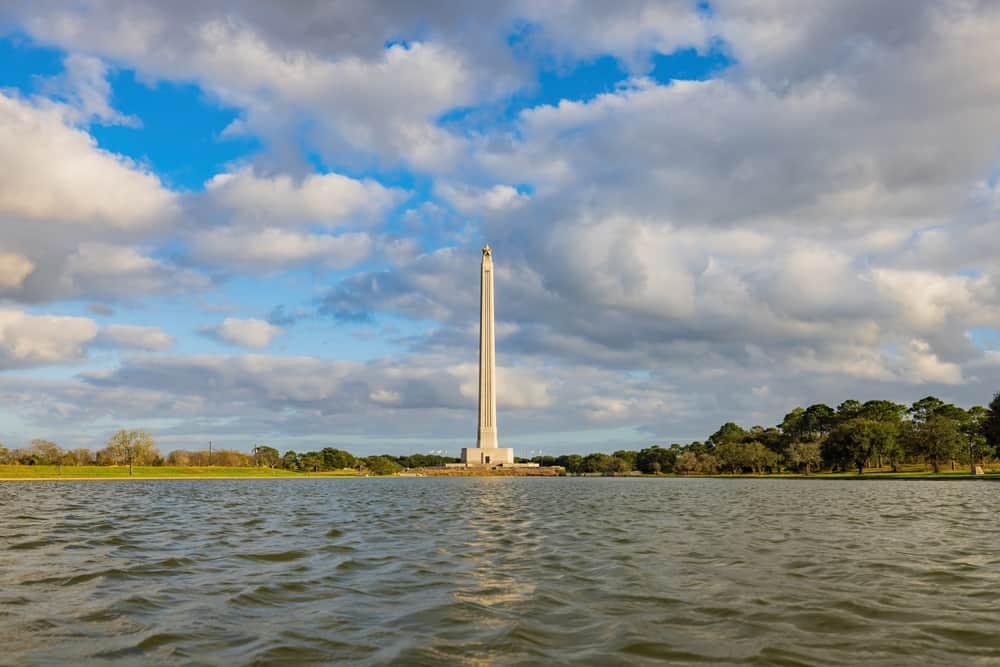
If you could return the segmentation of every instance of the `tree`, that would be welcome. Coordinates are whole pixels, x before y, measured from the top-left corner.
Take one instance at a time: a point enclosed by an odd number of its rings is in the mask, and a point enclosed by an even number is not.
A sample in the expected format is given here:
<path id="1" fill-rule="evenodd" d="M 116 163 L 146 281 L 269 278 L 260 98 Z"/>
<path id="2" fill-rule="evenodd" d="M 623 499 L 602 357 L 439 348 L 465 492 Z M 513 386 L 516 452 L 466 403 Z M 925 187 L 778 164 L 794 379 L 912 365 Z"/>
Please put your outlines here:
<path id="1" fill-rule="evenodd" d="M 43 439 L 33 439 L 30 443 L 30 449 L 38 464 L 55 465 L 60 464 L 63 456 L 63 451 L 56 443 Z"/>
<path id="2" fill-rule="evenodd" d="M 629 450 L 618 450 L 611 455 L 614 457 L 620 459 L 626 463 L 629 470 L 635 469 L 638 455 L 638 452 Z"/>
<path id="3" fill-rule="evenodd" d="M 916 424 L 912 431 L 912 444 L 915 451 L 931 462 L 934 473 L 940 472 L 940 465 L 941 461 L 952 459 L 962 445 L 962 435 L 958 424 L 953 420 L 941 415 L 932 414 L 924 421 Z"/>
<path id="4" fill-rule="evenodd" d="M 865 407 L 858 401 L 853 399 L 848 399 L 841 403 L 837 408 L 836 415 L 838 421 L 846 421 L 860 417 Z"/>
<path id="5" fill-rule="evenodd" d="M 984 434 L 985 424 L 989 416 L 989 411 L 981 406 L 974 406 L 967 411 L 968 417 L 961 428 L 962 433 L 968 444 L 970 470 L 971 474 L 975 475 L 976 462 L 988 452 L 987 440 Z"/>
<path id="6" fill-rule="evenodd" d="M 354 456 L 348 452 L 334 448 L 326 447 L 321 450 L 320 453 L 322 460 L 322 467 L 329 470 L 349 468 L 356 466 L 356 460 Z"/>
<path id="7" fill-rule="evenodd" d="M 293 450 L 289 450 L 283 455 L 281 464 L 283 468 L 290 470 L 298 470 L 300 467 L 299 455 Z"/>
<path id="8" fill-rule="evenodd" d="M 803 420 L 805 413 L 805 409 L 801 407 L 797 407 L 787 414 L 786 414 L 780 426 L 781 431 L 789 442 L 799 442 L 804 440 L 803 425 Z"/>
<path id="9" fill-rule="evenodd" d="M 870 400 L 863 404 L 861 412 L 858 416 L 878 421 L 887 422 L 899 423 L 907 412 L 907 407 L 904 405 L 884 400 Z"/>
<path id="10" fill-rule="evenodd" d="M 394 474 L 400 471 L 403 468 L 394 460 L 387 456 L 371 456 L 362 460 L 365 466 L 371 474 L 382 476 Z"/>
<path id="11" fill-rule="evenodd" d="M 822 457 L 819 444 L 814 442 L 808 443 L 795 443 L 790 450 L 790 459 L 793 465 L 798 469 L 804 469 L 805 474 L 808 475 L 811 469 L 818 469 L 822 464 Z"/>
<path id="12" fill-rule="evenodd" d="M 926 422 L 929 418 L 946 405 L 942 400 L 932 396 L 927 396 L 912 404 L 908 411 L 914 421 L 918 423 Z"/>
<path id="13" fill-rule="evenodd" d="M 802 422 L 800 426 L 806 439 L 811 440 L 818 440 L 826 436 L 837 423 L 837 416 L 833 409 L 824 404 L 815 404 L 807 407 L 802 417 Z"/>
<path id="14" fill-rule="evenodd" d="M 281 457 L 277 449 L 266 445 L 256 445 L 253 450 L 256 465 L 259 467 L 276 468 L 281 461 Z"/>
<path id="15" fill-rule="evenodd" d="M 75 465 L 90 465 L 93 461 L 93 454 L 88 448 L 78 448 L 72 451 L 72 455 Z"/>
<path id="16" fill-rule="evenodd" d="M 151 465 L 160 455 L 152 438 L 147 432 L 140 430 L 131 430 L 121 429 L 110 438 L 105 448 L 109 458 L 116 465 L 128 464 L 130 477 L 133 473 L 133 465 Z"/>
<path id="17" fill-rule="evenodd" d="M 316 452 L 308 452 L 298 457 L 300 467 L 304 470 L 314 472 L 318 471 L 324 467 L 324 461 L 322 455 Z"/>
<path id="18" fill-rule="evenodd" d="M 685 451 L 679 455 L 675 461 L 675 471 L 681 474 L 686 474 L 699 472 L 699 464 L 698 455 L 691 451 Z"/>
<path id="19" fill-rule="evenodd" d="M 755 441 L 743 444 L 744 450 L 744 457 L 745 465 L 749 466 L 755 474 L 759 474 L 777 467 L 778 461 L 778 455 L 759 442 Z"/>
<path id="20" fill-rule="evenodd" d="M 636 458 L 636 468 L 646 474 L 650 474 L 669 473 L 674 471 L 674 464 L 678 455 L 674 449 L 668 449 L 657 446 L 642 449 L 638 454 Z"/>
<path id="21" fill-rule="evenodd" d="M 556 458 L 555 465 L 565 468 L 568 473 L 573 474 L 579 474 L 582 470 L 583 457 L 577 454 L 572 454 L 570 455 L 561 455 Z"/>
<path id="22" fill-rule="evenodd" d="M 722 443 L 742 442 L 747 438 L 748 434 L 743 428 L 732 422 L 727 422 L 720 427 L 719 430 L 712 434 L 708 439 L 709 444 L 716 448 Z"/>
<path id="23" fill-rule="evenodd" d="M 887 425 L 870 419 L 856 418 L 840 424 L 832 430 L 823 447 L 824 458 L 846 470 L 848 465 L 857 469 L 862 476 L 865 464 L 895 437 Z"/>
<path id="24" fill-rule="evenodd" d="M 0 464 L 5 464 L 9 463 L 10 459 L 11 453 L 1 442 L 0 445 Z"/>
<path id="25" fill-rule="evenodd" d="M 733 474 L 742 472 L 743 468 L 750 466 L 747 448 L 742 442 L 732 440 L 720 442 L 715 448 L 714 453 L 718 460 L 721 468 L 728 471 Z"/>
<path id="26" fill-rule="evenodd" d="M 1000 451 L 1000 390 L 994 396 L 988 407 L 986 416 L 982 426 L 982 434 L 985 438 L 987 446 L 995 450 Z"/>

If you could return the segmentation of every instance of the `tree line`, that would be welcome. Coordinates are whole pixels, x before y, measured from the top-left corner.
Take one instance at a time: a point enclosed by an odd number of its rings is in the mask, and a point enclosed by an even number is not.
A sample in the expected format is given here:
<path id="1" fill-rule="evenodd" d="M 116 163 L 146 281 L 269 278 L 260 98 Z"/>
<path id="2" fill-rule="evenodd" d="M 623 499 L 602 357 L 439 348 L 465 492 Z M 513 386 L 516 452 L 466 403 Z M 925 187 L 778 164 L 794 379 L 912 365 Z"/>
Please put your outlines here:
<path id="1" fill-rule="evenodd" d="M 994 460 L 1000 452 L 1000 395 L 998 391 L 988 407 L 976 406 L 964 409 L 932 396 L 925 397 L 908 406 L 885 400 L 846 400 L 835 408 L 822 404 L 794 408 L 779 424 L 771 427 L 756 426 L 746 429 L 732 422 L 725 423 L 704 441 L 645 448 L 639 451 L 619 450 L 611 454 L 599 453 L 536 457 L 530 460 L 543 465 L 560 465 L 572 474 L 621 474 L 636 471 L 647 474 L 671 473 L 690 474 L 797 472 L 807 474 L 820 471 L 843 472 L 887 467 L 896 472 L 901 464 L 923 464 L 938 473 L 945 464 L 954 470 L 960 463 L 972 471 L 976 465 Z"/>
<path id="2" fill-rule="evenodd" d="M 884 400 L 846 400 L 835 408 L 821 403 L 793 409 L 777 426 L 745 428 L 729 421 L 703 441 L 605 453 L 575 454 L 517 459 L 547 466 L 562 466 L 569 474 L 690 474 L 799 472 L 807 475 L 818 471 L 844 472 L 887 467 L 896 472 L 902 464 L 923 464 L 938 473 L 944 465 L 970 467 L 993 460 L 1000 454 L 1000 391 L 987 407 L 977 406 L 964 409 L 929 395 L 908 406 Z M 380 475 L 456 462 L 457 458 L 429 454 L 356 456 L 333 446 L 306 452 L 286 451 L 264 444 L 255 445 L 249 453 L 233 450 L 175 450 L 162 457 L 152 437 L 146 431 L 121 429 L 112 435 L 105 447 L 94 452 L 85 448 L 65 450 L 47 439 L 33 439 L 26 448 L 8 449 L 0 443 L 0 464 L 41 465 L 140 465 L 262 467 L 307 472 L 319 472 L 350 469 Z"/>
<path id="3" fill-rule="evenodd" d="M 319 450 L 300 453 L 290 450 L 282 454 L 274 447 L 262 444 L 254 446 L 250 453 L 229 449 L 175 450 L 162 457 L 154 440 L 146 431 L 121 429 L 111 436 L 104 447 L 96 451 L 86 448 L 64 449 L 54 442 L 39 438 L 31 440 L 27 447 L 9 449 L 0 442 L 0 464 L 15 465 L 51 465 L 74 466 L 90 465 L 169 466 L 190 466 L 261 467 L 307 472 L 321 472 L 350 469 L 377 475 L 393 474 L 406 469 L 440 466 L 459 459 L 428 454 L 414 454 L 403 456 L 381 455 L 358 457 L 346 451 L 330 447 Z"/>

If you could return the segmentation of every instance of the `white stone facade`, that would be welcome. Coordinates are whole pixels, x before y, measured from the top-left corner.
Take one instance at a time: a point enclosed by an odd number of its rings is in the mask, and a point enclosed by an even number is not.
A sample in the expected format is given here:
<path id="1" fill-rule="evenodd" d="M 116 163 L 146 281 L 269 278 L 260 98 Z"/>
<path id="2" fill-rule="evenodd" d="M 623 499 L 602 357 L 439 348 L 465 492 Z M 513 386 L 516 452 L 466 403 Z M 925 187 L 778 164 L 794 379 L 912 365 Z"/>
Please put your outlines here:
<path id="1" fill-rule="evenodd" d="M 476 448 L 462 448 L 462 462 L 471 465 L 510 465 L 514 463 L 513 448 L 498 448 L 496 412 L 496 399 L 494 309 L 494 285 L 492 251 L 489 245 L 483 247 L 481 269 L 481 309 L 480 332 L 479 389 L 478 431 Z"/>

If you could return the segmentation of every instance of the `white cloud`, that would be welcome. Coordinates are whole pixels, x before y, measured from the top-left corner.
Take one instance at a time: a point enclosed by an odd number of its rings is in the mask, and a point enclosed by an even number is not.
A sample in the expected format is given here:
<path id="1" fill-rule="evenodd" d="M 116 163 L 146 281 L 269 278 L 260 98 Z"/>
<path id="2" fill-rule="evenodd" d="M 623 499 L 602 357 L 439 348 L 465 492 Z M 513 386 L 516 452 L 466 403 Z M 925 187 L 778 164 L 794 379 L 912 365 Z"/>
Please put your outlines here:
<path id="1" fill-rule="evenodd" d="M 202 264 L 214 268 L 229 267 L 256 273 L 262 273 L 309 263 L 315 263 L 326 268 L 341 269 L 349 267 L 365 259 L 371 252 L 373 245 L 370 235 L 363 233 L 349 233 L 337 235 L 308 234 L 274 228 L 267 228 L 255 231 L 244 231 L 230 227 L 223 227 L 197 233 L 192 237 L 191 252 Z"/>
<path id="2" fill-rule="evenodd" d="M 244 224 L 256 222 L 266 224 L 292 225 L 319 224 L 328 227 L 342 225 L 353 217 L 372 218 L 399 201 L 401 192 L 386 188 L 372 180 L 357 180 L 333 173 L 309 175 L 297 182 L 288 175 L 260 176 L 247 167 L 241 170 L 216 175 L 205 184 L 211 198 L 218 204 L 234 211 L 238 220 Z"/>
<path id="3" fill-rule="evenodd" d="M 5 252 L 0 251 L 0 289 L 7 288 L 15 288 L 20 286 L 28 275 L 35 269 L 35 265 L 27 258 L 17 253 Z"/>
<path id="4" fill-rule="evenodd" d="M 100 123 L 110 125 L 124 125 L 136 128 L 141 126 L 141 122 L 135 117 L 123 115 L 112 107 L 110 101 L 112 93 L 111 86 L 107 79 L 108 69 L 100 59 L 80 54 L 69 54 L 64 61 L 64 72 L 46 81 L 45 89 L 49 94 L 66 101 L 72 110 L 66 115 L 83 123 L 93 120 Z"/>
<path id="5" fill-rule="evenodd" d="M 157 327 L 112 324 L 102 328 L 100 332 L 100 339 L 107 344 L 118 347 L 151 351 L 157 351 L 171 348 L 176 342 L 174 338 Z"/>
<path id="6" fill-rule="evenodd" d="M 146 227 L 164 219 L 175 211 L 175 196 L 163 187 L 157 177 L 128 160 L 98 148 L 93 138 L 85 132 L 68 125 L 65 108 L 57 105 L 39 105 L 0 92 L 0 219 L 11 220 L 3 224 L 43 224 L 64 223 L 86 227 L 104 226 L 124 230 Z"/>
<path id="7" fill-rule="evenodd" d="M 98 326 L 89 318 L 43 315 L 34 315 L 18 310 L 0 308 L 0 368 L 66 363 L 79 360 L 84 356 L 86 345 L 94 340 L 98 333 Z"/>
<path id="8" fill-rule="evenodd" d="M 464 213 L 481 214 L 516 208 L 526 201 L 529 197 L 511 186 L 499 184 L 486 189 L 455 183 L 439 183 L 436 188 L 439 194 L 443 197 L 458 210 Z"/>
<path id="9" fill-rule="evenodd" d="M 926 341 L 914 339 L 910 341 L 904 350 L 904 355 L 909 366 L 907 377 L 909 381 L 916 383 L 930 383 L 957 384 L 963 381 L 962 369 L 958 364 L 942 361 Z"/>
<path id="10" fill-rule="evenodd" d="M 202 288 L 208 285 L 206 278 L 191 270 L 179 268 L 167 262 L 146 256 L 133 247 L 94 242 L 83 242 L 67 259 L 59 281 L 60 290 L 67 295 L 88 295 L 132 296 L 143 294 L 165 293 Z"/>
<path id="11" fill-rule="evenodd" d="M 228 317 L 217 327 L 203 330 L 224 342 L 244 347 L 257 349 L 267 347 L 273 338 L 281 332 L 281 328 L 259 319 L 243 319 Z"/>

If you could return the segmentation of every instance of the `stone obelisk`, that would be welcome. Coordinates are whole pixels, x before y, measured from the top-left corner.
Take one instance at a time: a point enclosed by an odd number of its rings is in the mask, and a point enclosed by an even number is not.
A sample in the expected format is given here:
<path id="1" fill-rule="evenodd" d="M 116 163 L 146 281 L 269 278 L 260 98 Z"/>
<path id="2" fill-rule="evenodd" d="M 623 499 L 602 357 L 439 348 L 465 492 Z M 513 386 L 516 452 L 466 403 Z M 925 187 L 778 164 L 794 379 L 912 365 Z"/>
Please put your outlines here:
<path id="1" fill-rule="evenodd" d="M 479 397 L 477 446 L 473 448 L 463 448 L 461 459 L 465 465 L 512 465 L 514 461 L 513 448 L 498 448 L 496 409 L 496 375 L 494 319 L 494 287 L 492 250 L 488 244 L 482 249 L 481 275 Z"/>
<path id="2" fill-rule="evenodd" d="M 485 449 L 497 448 L 495 360 L 494 310 L 493 267 L 491 247 L 487 245 L 483 249 L 481 269 L 481 300 L 480 339 L 478 428 L 477 447 Z"/>

